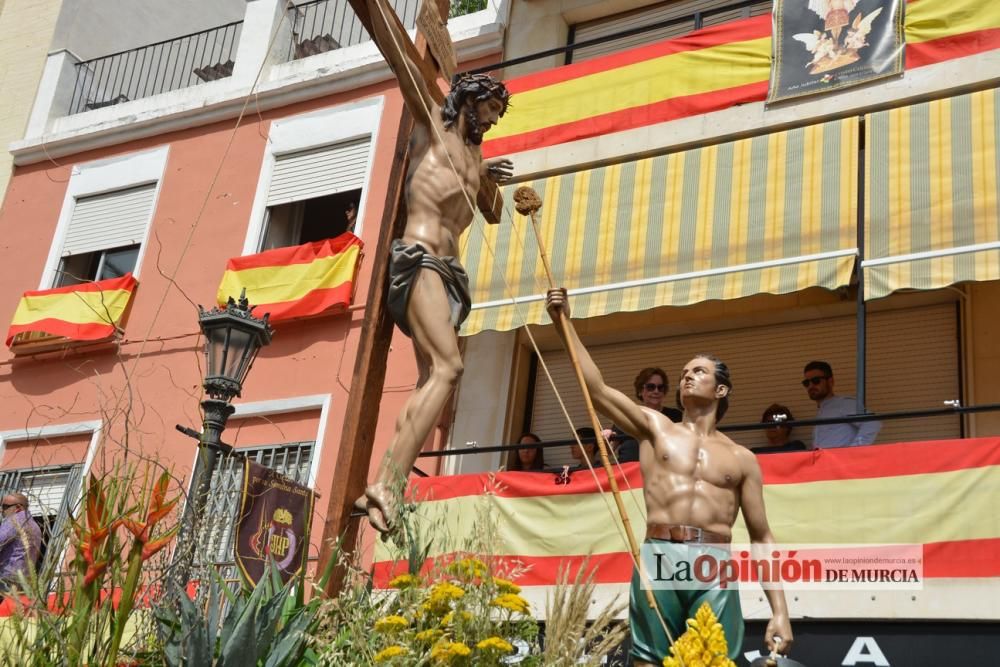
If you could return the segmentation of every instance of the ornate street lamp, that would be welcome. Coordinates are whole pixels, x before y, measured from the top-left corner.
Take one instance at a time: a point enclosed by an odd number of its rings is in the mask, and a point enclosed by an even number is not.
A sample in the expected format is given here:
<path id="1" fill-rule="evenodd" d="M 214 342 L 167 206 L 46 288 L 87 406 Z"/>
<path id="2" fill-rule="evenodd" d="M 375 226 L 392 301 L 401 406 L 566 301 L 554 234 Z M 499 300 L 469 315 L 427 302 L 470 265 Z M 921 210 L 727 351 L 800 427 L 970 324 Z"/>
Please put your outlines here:
<path id="1" fill-rule="evenodd" d="M 243 383 L 261 347 L 269 345 L 273 331 L 268 322 L 269 314 L 260 319 L 253 315 L 244 289 L 237 303 L 231 296 L 225 307 L 206 311 L 199 305 L 199 323 L 205 339 L 206 374 L 203 386 L 208 397 L 201 402 L 203 413 L 203 428 L 201 434 L 178 425 L 178 429 L 199 440 L 199 452 L 193 473 L 193 492 L 186 503 L 182 523 L 182 533 L 178 545 L 192 550 L 192 554 L 184 554 L 177 564 L 176 581 L 180 584 L 186 584 L 197 537 L 196 526 L 206 506 L 212 477 L 220 452 L 229 453 L 233 448 L 222 442 L 221 436 L 228 419 L 236 411 L 230 400 L 241 395 Z"/>

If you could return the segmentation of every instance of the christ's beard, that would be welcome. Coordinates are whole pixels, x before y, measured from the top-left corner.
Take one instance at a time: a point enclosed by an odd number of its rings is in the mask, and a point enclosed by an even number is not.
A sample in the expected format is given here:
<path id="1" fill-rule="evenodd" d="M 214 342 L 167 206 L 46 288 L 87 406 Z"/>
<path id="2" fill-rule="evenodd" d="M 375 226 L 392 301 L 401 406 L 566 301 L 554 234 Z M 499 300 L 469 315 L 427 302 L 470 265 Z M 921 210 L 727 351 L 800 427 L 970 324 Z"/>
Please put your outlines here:
<path id="1" fill-rule="evenodd" d="M 481 145 L 483 138 L 483 132 L 481 131 L 477 116 L 473 110 L 465 110 L 466 128 L 466 138 L 467 142 L 476 145 Z"/>

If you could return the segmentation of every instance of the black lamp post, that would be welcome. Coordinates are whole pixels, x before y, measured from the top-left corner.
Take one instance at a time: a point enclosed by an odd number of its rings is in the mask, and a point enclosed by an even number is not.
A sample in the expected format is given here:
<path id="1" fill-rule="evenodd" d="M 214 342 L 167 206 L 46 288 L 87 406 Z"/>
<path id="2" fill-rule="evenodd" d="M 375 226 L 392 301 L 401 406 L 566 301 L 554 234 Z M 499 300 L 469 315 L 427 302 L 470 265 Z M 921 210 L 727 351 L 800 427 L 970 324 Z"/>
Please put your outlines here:
<path id="1" fill-rule="evenodd" d="M 221 434 L 235 409 L 231 402 L 233 398 L 241 396 L 243 383 L 261 347 L 269 344 L 273 333 L 268 321 L 269 313 L 262 318 L 255 317 L 246 297 L 244 289 L 237 303 L 231 296 L 225 307 L 206 311 L 199 305 L 199 323 L 205 339 L 206 374 L 203 386 L 208 397 L 201 402 L 203 413 L 203 428 L 200 434 L 179 426 L 178 428 L 199 440 L 199 452 L 193 473 L 193 491 L 185 505 L 179 544 L 192 549 L 191 553 L 183 556 L 177 564 L 177 582 L 183 585 L 187 582 L 197 535 L 196 525 L 204 511 L 219 452 L 229 453 L 233 448 L 221 441 Z"/>

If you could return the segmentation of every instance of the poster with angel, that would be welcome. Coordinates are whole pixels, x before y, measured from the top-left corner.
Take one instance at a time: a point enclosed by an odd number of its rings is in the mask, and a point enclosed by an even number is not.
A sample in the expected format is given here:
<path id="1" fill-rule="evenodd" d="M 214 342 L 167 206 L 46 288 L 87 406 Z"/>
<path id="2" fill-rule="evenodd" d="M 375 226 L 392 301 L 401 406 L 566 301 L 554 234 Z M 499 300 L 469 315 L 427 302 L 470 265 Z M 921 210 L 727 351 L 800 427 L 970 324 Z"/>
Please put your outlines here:
<path id="1" fill-rule="evenodd" d="M 904 66 L 904 31 L 903 26 L 904 0 L 773 0 L 772 61 L 767 104 L 859 85 L 874 80 L 901 74 Z"/>

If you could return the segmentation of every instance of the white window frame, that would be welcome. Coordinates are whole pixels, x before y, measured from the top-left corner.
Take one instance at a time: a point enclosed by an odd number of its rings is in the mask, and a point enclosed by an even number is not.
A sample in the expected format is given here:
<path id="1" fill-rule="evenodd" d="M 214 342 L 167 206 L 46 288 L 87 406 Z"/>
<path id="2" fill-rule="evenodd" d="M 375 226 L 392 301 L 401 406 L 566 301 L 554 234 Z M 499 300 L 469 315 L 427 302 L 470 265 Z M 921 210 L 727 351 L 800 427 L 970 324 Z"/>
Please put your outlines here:
<path id="1" fill-rule="evenodd" d="M 4 455 L 10 443 L 61 437 L 90 433 L 91 437 L 83 464 L 82 474 L 84 478 L 88 474 L 101 439 L 103 424 L 101 420 L 94 420 L 63 424 L 57 424 L 0 431 L 0 458 Z"/>
<path id="2" fill-rule="evenodd" d="M 367 169 L 358 206 L 357 219 L 354 234 L 361 237 L 366 204 L 371 182 L 374 153 L 378 142 L 378 131 L 384 105 L 384 98 L 380 96 L 356 103 L 330 108 L 273 121 L 270 128 L 242 255 L 258 254 L 266 225 L 268 193 L 276 160 L 281 155 L 364 137 L 370 137 Z"/>
<path id="3" fill-rule="evenodd" d="M 161 188 L 169 150 L 167 145 L 155 149 L 73 166 L 50 250 L 41 278 L 38 289 L 49 289 L 55 285 L 63 248 L 77 199 L 133 187 L 156 183 L 150 215 L 132 274 L 138 278 Z"/>
<path id="4" fill-rule="evenodd" d="M 318 394 L 237 404 L 229 420 L 291 414 L 319 409 L 320 413 L 308 479 L 308 486 L 313 487 L 317 479 L 319 463 L 323 449 L 326 427 L 333 394 Z M 197 463 L 198 452 L 196 446 L 192 454 L 190 471 L 194 470 Z M 189 490 L 187 497 L 191 497 L 193 479 L 188 482 Z M 237 446 L 237 451 L 241 448 Z"/>
<path id="5" fill-rule="evenodd" d="M 4 455 L 10 443 L 91 433 L 91 437 L 84 459 L 81 472 L 77 498 L 72 500 L 72 506 L 77 506 L 82 503 L 87 486 L 88 476 L 102 438 L 103 430 L 103 422 L 99 420 L 86 421 L 64 424 L 57 424 L 0 431 L 0 458 Z M 56 563 L 65 564 L 71 541 L 68 538 Z"/>
<path id="6" fill-rule="evenodd" d="M 314 489 L 317 478 L 320 460 L 322 456 L 326 427 L 332 400 L 332 394 L 318 394 L 237 404 L 234 412 L 230 419 L 240 419 L 297 413 L 319 409 L 320 413 L 310 463 L 307 486 Z M 195 480 L 192 473 L 185 499 L 193 498 Z M 197 464 L 198 449 L 194 448 L 190 471 L 194 472 Z M 256 449 L 259 445 L 249 445 L 246 450 Z M 244 448 L 235 446 L 236 452 Z"/>

